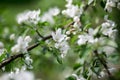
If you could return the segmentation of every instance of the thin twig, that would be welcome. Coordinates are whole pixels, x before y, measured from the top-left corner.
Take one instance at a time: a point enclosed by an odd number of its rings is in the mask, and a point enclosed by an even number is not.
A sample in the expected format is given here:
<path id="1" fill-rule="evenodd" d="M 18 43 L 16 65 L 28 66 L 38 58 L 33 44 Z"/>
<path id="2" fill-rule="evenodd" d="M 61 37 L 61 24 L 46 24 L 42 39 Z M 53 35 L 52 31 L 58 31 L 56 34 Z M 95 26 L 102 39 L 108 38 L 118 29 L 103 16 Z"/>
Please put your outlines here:
<path id="1" fill-rule="evenodd" d="M 109 70 L 108 71 L 108 66 L 107 65 L 104 61 L 103 58 L 102 60 L 98 53 L 96 49 L 94 52 L 96 57 L 97 57 L 106 70 L 110 78 L 112 76 Z"/>
<path id="2" fill-rule="evenodd" d="M 39 37 L 44 38 L 40 33 L 37 28 L 36 30 L 35 28 L 35 30 Z"/>

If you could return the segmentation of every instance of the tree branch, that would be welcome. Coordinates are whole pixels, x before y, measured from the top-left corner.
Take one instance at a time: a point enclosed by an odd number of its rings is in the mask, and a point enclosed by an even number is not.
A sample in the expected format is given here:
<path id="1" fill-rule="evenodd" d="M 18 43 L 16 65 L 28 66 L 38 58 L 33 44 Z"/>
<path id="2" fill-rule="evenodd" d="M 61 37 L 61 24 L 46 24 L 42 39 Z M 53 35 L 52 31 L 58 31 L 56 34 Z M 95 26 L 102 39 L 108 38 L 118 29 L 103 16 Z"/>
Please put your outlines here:
<path id="1" fill-rule="evenodd" d="M 6 59 L 0 63 L 0 69 L 11 62 L 12 61 L 20 57 L 21 57 L 25 56 L 21 53 L 20 54 L 16 54 Z"/>
<path id="2" fill-rule="evenodd" d="M 4 60 L 0 63 L 0 69 L 11 62 L 18 58 L 23 57 L 25 55 L 22 53 L 17 54 L 13 55 L 8 58 Z M 45 40 L 49 39 L 53 37 L 50 35 L 46 37 L 42 36 L 36 28 L 35 30 L 38 35 L 38 36 L 42 38 L 42 41 L 47 41 Z M 27 51 L 29 51 L 35 48 L 40 45 L 40 42 L 38 42 L 32 45 L 27 48 Z M 72 22 L 67 25 L 63 27 L 65 28 L 69 26 L 74 24 L 74 22 Z M 84 10 L 85 12 L 87 10 L 89 5 L 87 5 L 83 8 Z"/>
<path id="3" fill-rule="evenodd" d="M 20 54 L 16 54 L 12 56 L 11 56 L 8 58 L 4 60 L 0 63 L 0 69 L 11 62 L 18 58 L 23 57 L 25 55 L 22 53 L 18 53 Z M 40 45 L 40 42 L 38 42 L 32 45 L 27 48 L 27 51 L 30 51 Z M 45 41 L 53 37 L 50 35 L 41 39 L 43 40 L 41 41 Z"/>

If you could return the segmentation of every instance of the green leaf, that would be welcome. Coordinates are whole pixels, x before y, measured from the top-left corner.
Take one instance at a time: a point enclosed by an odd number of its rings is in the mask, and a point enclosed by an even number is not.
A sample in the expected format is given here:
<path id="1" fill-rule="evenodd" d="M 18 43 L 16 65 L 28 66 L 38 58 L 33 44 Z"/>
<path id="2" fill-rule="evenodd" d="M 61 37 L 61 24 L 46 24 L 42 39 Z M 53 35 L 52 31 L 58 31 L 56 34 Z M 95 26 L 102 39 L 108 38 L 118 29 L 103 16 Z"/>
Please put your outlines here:
<path id="1" fill-rule="evenodd" d="M 88 76 L 87 80 L 91 80 L 91 76 Z"/>
<path id="2" fill-rule="evenodd" d="M 91 23 L 90 23 L 86 24 L 86 25 L 83 30 L 86 30 L 90 28 L 91 27 Z"/>
<path id="3" fill-rule="evenodd" d="M 102 26 L 98 26 L 94 31 L 94 37 L 95 37 L 99 38 L 101 35 L 100 31 L 101 27 Z"/>
<path id="4" fill-rule="evenodd" d="M 4 49 L 3 50 L 0 54 L 1 54 L 0 57 L 0 62 L 7 57 L 6 56 L 7 51 Z"/>
<path id="5" fill-rule="evenodd" d="M 94 0 L 94 2 L 93 6 L 96 6 L 97 0 Z"/>
<path id="6" fill-rule="evenodd" d="M 80 63 L 76 63 L 73 68 L 75 70 L 81 67 L 82 65 Z"/>
<path id="7" fill-rule="evenodd" d="M 76 80 L 76 78 L 72 76 L 71 76 L 67 78 L 65 79 L 67 80 Z"/>
<path id="8" fill-rule="evenodd" d="M 64 63 L 62 61 L 62 57 L 59 55 L 61 54 L 57 49 L 53 48 L 52 47 L 51 51 L 57 60 L 58 63 L 60 64 Z"/>
<path id="9" fill-rule="evenodd" d="M 57 60 L 59 64 L 62 64 L 63 62 L 61 56 L 57 56 Z"/>
<path id="10" fill-rule="evenodd" d="M 4 52 L 0 57 L 0 63 L 6 56 L 6 54 Z"/>
<path id="11" fill-rule="evenodd" d="M 28 27 L 23 33 L 23 36 L 24 38 L 30 29 Z"/>

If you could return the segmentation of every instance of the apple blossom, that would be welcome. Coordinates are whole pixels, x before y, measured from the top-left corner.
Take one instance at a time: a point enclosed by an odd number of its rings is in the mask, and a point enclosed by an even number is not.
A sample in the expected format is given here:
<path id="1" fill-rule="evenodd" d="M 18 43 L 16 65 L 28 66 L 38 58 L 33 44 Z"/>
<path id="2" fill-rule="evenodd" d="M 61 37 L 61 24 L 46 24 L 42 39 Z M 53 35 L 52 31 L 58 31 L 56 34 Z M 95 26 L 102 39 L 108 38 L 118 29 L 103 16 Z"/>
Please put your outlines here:
<path id="1" fill-rule="evenodd" d="M 17 40 L 17 44 L 12 47 L 11 50 L 13 53 L 17 53 L 22 52 L 24 53 L 28 51 L 27 50 L 26 48 L 27 48 L 29 43 L 30 43 L 32 39 L 31 40 L 30 36 L 22 37 L 21 35 Z"/>
<path id="2" fill-rule="evenodd" d="M 40 16 L 40 10 L 34 10 L 32 11 L 24 11 L 24 12 L 17 15 L 17 20 L 18 24 L 27 23 L 25 22 L 30 23 L 37 24 L 40 20 L 39 14 Z"/>

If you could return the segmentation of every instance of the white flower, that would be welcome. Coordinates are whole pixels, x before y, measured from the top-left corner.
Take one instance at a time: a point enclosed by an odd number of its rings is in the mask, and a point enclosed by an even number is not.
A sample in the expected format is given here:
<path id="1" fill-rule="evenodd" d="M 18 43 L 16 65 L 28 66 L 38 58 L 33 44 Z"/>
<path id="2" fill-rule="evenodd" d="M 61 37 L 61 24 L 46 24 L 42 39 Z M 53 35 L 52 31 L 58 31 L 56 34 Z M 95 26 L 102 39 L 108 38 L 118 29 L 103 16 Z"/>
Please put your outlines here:
<path id="1" fill-rule="evenodd" d="M 47 13 L 46 11 L 41 17 L 41 21 L 44 22 L 46 21 L 52 24 L 56 23 L 55 22 L 53 17 L 58 15 L 60 12 L 60 10 L 56 7 L 52 8 L 50 8 Z"/>
<path id="2" fill-rule="evenodd" d="M 41 22 L 45 22 L 46 21 L 52 24 L 54 24 L 55 23 L 53 18 L 54 17 L 47 13 L 44 13 L 42 17 L 41 15 Z"/>
<path id="3" fill-rule="evenodd" d="M 69 44 L 68 46 L 67 40 L 70 38 L 66 36 L 68 35 L 62 34 L 62 31 L 60 27 L 57 31 L 56 29 L 56 32 L 52 32 L 52 36 L 53 40 L 57 43 L 55 43 L 55 48 L 59 49 L 61 54 L 62 59 L 67 53 L 69 49 Z"/>
<path id="4" fill-rule="evenodd" d="M 61 33 L 63 32 L 62 31 L 60 27 L 59 30 L 58 28 L 56 32 L 52 32 L 52 37 L 54 41 L 59 42 L 63 41 L 66 37 L 66 35 Z"/>
<path id="5" fill-rule="evenodd" d="M 75 16 L 73 19 L 74 22 L 79 22 L 80 20 L 78 16 Z"/>
<path id="6" fill-rule="evenodd" d="M 20 70 L 19 68 L 15 68 L 15 74 L 17 74 L 21 71 Z"/>
<path id="7" fill-rule="evenodd" d="M 73 18 L 74 22 L 73 27 L 77 29 L 79 29 L 81 25 L 80 20 L 78 16 L 76 16 Z"/>
<path id="8" fill-rule="evenodd" d="M 81 11 L 82 10 L 78 8 L 80 7 L 71 5 L 70 7 L 65 10 L 62 11 L 62 14 L 72 18 L 76 16 L 80 16 L 81 14 L 80 10 Z"/>
<path id="9" fill-rule="evenodd" d="M 66 34 L 69 35 L 72 33 L 70 31 L 66 31 Z"/>
<path id="10" fill-rule="evenodd" d="M 61 57 L 64 58 L 65 57 L 69 49 L 68 43 L 65 41 L 63 41 L 59 43 L 55 43 L 55 47 L 60 50 L 61 54 L 62 52 Z"/>
<path id="11" fill-rule="evenodd" d="M 100 74 L 101 77 L 105 77 L 106 75 L 107 74 L 103 71 L 101 71 Z"/>
<path id="12" fill-rule="evenodd" d="M 118 3 L 117 4 L 117 8 L 120 9 L 120 2 Z"/>
<path id="13" fill-rule="evenodd" d="M 55 7 L 54 8 L 50 8 L 48 12 L 50 14 L 53 16 L 57 16 L 60 12 L 59 8 Z"/>
<path id="14" fill-rule="evenodd" d="M 10 36 L 10 40 L 14 40 L 15 38 L 15 34 L 11 34 Z"/>
<path id="15" fill-rule="evenodd" d="M 90 28 L 89 27 L 88 32 L 87 38 L 89 43 L 96 43 L 98 40 L 98 38 L 94 38 L 95 33 L 94 29 Z"/>
<path id="16" fill-rule="evenodd" d="M 102 23 L 102 29 L 101 27 L 102 33 L 103 34 L 112 38 L 114 38 L 117 31 L 116 29 L 112 29 L 115 27 L 115 23 L 111 21 L 107 20 L 109 21 Z"/>
<path id="17" fill-rule="evenodd" d="M 14 77 L 15 80 L 34 80 L 34 76 L 33 73 L 26 71 L 22 71 L 24 72 L 21 72 L 15 76 Z M 22 77 L 21 78 L 21 76 L 22 76 Z"/>
<path id="18" fill-rule="evenodd" d="M 17 15 L 17 20 L 18 24 L 21 24 L 25 22 L 30 23 L 37 24 L 40 19 L 39 14 L 40 14 L 40 10 L 35 10 L 37 11 L 33 10 L 35 11 L 26 11 Z"/>
<path id="19" fill-rule="evenodd" d="M 115 5 L 115 1 L 109 0 L 107 0 L 106 7 L 105 5 L 105 10 L 109 11 L 107 12 L 112 12 L 112 7 L 113 7 L 117 6 Z"/>
<path id="20" fill-rule="evenodd" d="M 20 52 L 20 46 L 18 45 L 16 45 L 12 47 L 11 50 L 13 53 L 17 53 Z"/>
<path id="21" fill-rule="evenodd" d="M 12 72 L 10 73 L 12 74 L 6 73 L 1 76 L 0 75 L 0 80 L 34 80 L 34 76 L 32 72 L 26 71 L 20 71 L 19 73 L 15 74 Z M 11 74 L 11 78 L 10 76 Z"/>
<path id="22" fill-rule="evenodd" d="M 31 40 L 30 36 L 26 36 L 25 38 L 21 36 L 17 39 L 17 44 L 11 48 L 11 51 L 14 53 L 24 52 L 23 53 L 27 52 L 27 49 L 26 48 L 28 47 L 28 43 L 30 43 L 32 39 Z"/>
<path id="23" fill-rule="evenodd" d="M 78 7 L 77 5 L 73 5 L 72 2 L 72 0 L 66 0 L 67 2 L 66 7 L 67 9 L 62 11 L 62 14 L 68 17 L 73 18 L 76 16 L 80 17 L 83 11 L 83 9 Z"/>
<path id="24" fill-rule="evenodd" d="M 27 55 L 25 58 L 26 63 L 29 65 L 32 65 L 30 64 L 34 61 L 30 58 L 31 57 Z"/>
<path id="25" fill-rule="evenodd" d="M 33 40 L 29 37 L 31 36 L 26 36 L 24 40 L 29 43 L 30 42 Z"/>
<path id="26" fill-rule="evenodd" d="M 8 73 L 8 77 L 9 79 L 13 78 L 14 74 L 14 72 L 12 70 L 9 75 Z M 7 78 L 7 75 L 6 76 Z"/>
<path id="27" fill-rule="evenodd" d="M 79 44 L 77 45 L 82 45 L 86 43 L 86 42 L 94 44 L 92 43 L 94 43 L 98 41 L 98 39 L 96 38 L 94 38 L 94 31 L 91 27 L 88 31 L 89 32 L 78 36 L 78 38 L 79 38 L 77 42 Z"/>
<path id="28" fill-rule="evenodd" d="M 73 1 L 74 0 L 66 0 L 67 3 L 71 4 Z"/>
<path id="29" fill-rule="evenodd" d="M 86 35 L 80 35 L 78 36 L 79 40 L 77 41 L 78 45 L 82 45 L 86 43 L 87 39 L 85 36 Z"/>

